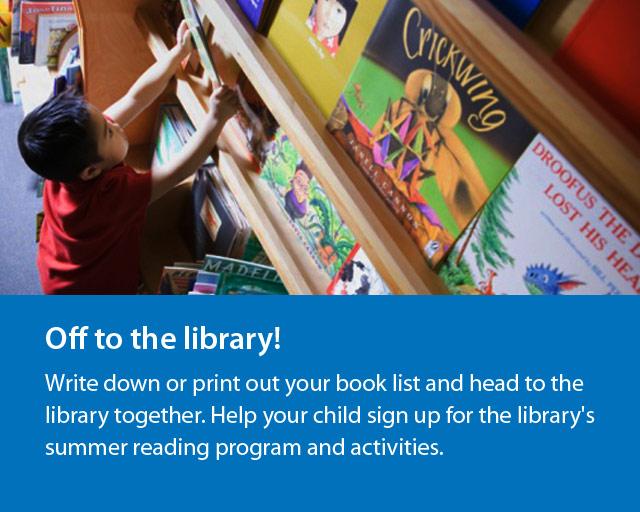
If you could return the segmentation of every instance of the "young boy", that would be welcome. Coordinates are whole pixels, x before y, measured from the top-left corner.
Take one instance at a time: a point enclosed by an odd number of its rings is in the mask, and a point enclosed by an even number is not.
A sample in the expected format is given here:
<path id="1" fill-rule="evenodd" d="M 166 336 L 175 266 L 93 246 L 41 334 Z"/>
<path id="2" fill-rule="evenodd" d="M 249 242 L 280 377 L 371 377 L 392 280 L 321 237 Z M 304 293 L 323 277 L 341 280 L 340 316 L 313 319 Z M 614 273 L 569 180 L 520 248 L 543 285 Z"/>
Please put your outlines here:
<path id="1" fill-rule="evenodd" d="M 19 131 L 18 140 L 21 153 L 28 166 L 46 179 L 43 198 L 45 218 L 42 225 L 37 262 L 43 291 L 48 294 L 136 294 L 139 281 L 140 240 L 147 205 L 162 196 L 197 170 L 211 153 L 226 122 L 238 109 L 238 101 L 234 92 L 224 86 L 216 90 L 209 101 L 209 112 L 204 123 L 174 160 L 147 173 L 138 173 L 124 163 L 129 147 L 123 128 L 131 122 L 163 92 L 180 64 L 193 50 L 187 26 L 183 23 L 178 31 L 178 43 L 167 56 L 149 68 L 132 87 L 126 95 L 103 113 L 76 94 L 67 92 L 49 100 L 25 118 Z"/>

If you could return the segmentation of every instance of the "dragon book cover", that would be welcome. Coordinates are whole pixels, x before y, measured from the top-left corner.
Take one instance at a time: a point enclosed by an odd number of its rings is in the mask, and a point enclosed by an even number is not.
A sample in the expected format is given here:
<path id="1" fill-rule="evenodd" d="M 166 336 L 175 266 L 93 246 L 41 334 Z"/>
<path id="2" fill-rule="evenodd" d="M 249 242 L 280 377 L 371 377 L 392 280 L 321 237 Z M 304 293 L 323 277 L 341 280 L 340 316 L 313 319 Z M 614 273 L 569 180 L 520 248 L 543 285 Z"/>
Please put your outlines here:
<path id="1" fill-rule="evenodd" d="M 383 197 L 433 267 L 440 262 L 534 137 L 535 132 L 485 76 L 443 32 L 410 0 L 395 0 L 387 4 L 346 86 L 327 126 Z"/>
<path id="2" fill-rule="evenodd" d="M 318 267 L 332 278 L 338 273 L 349 256 L 356 243 L 354 235 L 341 218 L 325 191 L 317 181 L 283 130 L 279 129 L 272 144 L 272 148 L 264 166 L 261 177 L 268 185 L 274 194 L 287 219 Z"/>
<path id="3" fill-rule="evenodd" d="M 505 294 L 523 295 L 636 294 L 640 293 L 640 238 L 616 211 L 558 151 L 541 134 L 532 143 L 478 216 L 459 240 L 440 270 L 440 275 L 453 293 L 490 295 Z"/>

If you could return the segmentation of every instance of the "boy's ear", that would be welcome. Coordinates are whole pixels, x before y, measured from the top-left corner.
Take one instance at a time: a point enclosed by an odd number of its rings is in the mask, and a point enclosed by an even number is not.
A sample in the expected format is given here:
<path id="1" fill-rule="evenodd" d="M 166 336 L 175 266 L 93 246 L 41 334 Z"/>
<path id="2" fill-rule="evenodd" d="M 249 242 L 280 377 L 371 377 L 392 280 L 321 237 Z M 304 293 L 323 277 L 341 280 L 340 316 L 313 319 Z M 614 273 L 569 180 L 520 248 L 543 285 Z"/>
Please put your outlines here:
<path id="1" fill-rule="evenodd" d="M 86 168 L 80 173 L 79 178 L 84 181 L 88 181 L 93 179 L 97 177 L 102 173 L 102 169 L 99 168 L 95 166 L 90 166 Z"/>

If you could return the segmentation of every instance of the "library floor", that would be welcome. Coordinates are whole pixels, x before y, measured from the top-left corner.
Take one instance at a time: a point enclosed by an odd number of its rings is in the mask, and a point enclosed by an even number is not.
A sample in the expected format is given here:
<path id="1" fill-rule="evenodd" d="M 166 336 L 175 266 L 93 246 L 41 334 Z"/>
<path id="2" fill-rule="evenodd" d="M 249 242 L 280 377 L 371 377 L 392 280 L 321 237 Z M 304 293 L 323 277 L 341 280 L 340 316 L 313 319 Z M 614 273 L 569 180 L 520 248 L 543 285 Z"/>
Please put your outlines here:
<path id="1" fill-rule="evenodd" d="M 34 175 L 22 162 L 16 142 L 17 132 L 23 116 L 22 108 L 0 102 L 0 140 L 2 147 L 0 154 L 0 172 L 2 183 L 0 192 L 0 294 L 41 294 L 35 262 L 36 255 L 35 232 L 35 216 L 41 208 L 41 199 L 36 197 L 36 180 Z"/>

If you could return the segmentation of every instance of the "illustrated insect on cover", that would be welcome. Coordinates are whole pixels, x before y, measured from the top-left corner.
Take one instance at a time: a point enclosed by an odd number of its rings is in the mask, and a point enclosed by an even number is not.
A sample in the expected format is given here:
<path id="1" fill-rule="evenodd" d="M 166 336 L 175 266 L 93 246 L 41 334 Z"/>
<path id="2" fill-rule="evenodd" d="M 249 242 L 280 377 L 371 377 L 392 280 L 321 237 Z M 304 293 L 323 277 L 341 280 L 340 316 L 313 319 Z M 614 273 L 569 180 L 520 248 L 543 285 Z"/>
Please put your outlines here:
<path id="1" fill-rule="evenodd" d="M 311 172 L 282 129 L 279 129 L 273 142 L 271 151 L 264 166 L 261 176 L 271 188 L 291 225 L 320 269 L 333 278 L 339 271 L 355 245 L 355 238 L 338 213 L 324 190 L 313 176 Z"/>
<path id="2" fill-rule="evenodd" d="M 431 265 L 439 263 L 536 134 L 484 75 L 440 29 L 410 0 L 395 0 L 388 3 L 349 80 L 329 122 L 329 128 L 383 197 L 410 234 Z"/>
<path id="3" fill-rule="evenodd" d="M 572 295 L 583 294 L 636 294 L 640 292 L 640 238 L 578 171 L 542 136 L 538 135 L 478 216 L 459 240 L 440 270 L 440 275 L 453 293 L 462 294 Z"/>

